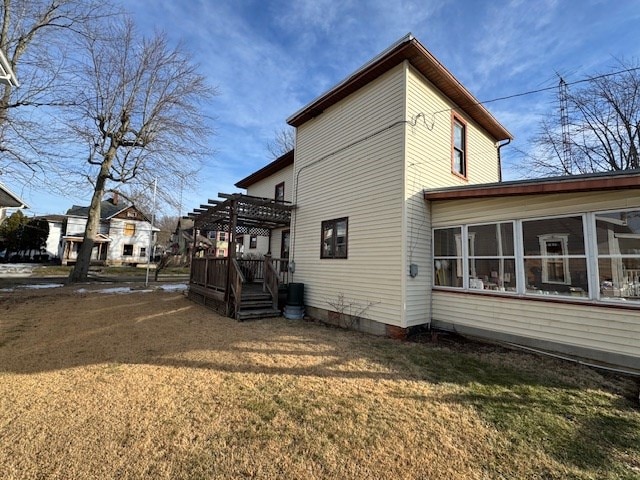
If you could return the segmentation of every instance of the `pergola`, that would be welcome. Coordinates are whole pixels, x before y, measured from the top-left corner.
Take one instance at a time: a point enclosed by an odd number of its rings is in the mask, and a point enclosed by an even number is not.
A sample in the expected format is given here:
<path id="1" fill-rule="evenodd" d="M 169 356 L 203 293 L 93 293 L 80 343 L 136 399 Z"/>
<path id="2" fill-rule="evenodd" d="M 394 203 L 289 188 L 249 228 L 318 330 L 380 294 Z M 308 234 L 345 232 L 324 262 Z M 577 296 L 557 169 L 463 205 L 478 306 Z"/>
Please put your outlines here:
<path id="1" fill-rule="evenodd" d="M 187 215 L 194 220 L 194 230 L 220 231 L 229 233 L 229 246 L 228 251 L 230 257 L 235 256 L 236 246 L 236 235 L 243 234 L 269 236 L 271 229 L 290 226 L 291 211 L 294 207 L 291 203 L 237 193 L 232 194 L 218 193 L 219 200 L 208 200 L 208 204 L 204 204 Z"/>

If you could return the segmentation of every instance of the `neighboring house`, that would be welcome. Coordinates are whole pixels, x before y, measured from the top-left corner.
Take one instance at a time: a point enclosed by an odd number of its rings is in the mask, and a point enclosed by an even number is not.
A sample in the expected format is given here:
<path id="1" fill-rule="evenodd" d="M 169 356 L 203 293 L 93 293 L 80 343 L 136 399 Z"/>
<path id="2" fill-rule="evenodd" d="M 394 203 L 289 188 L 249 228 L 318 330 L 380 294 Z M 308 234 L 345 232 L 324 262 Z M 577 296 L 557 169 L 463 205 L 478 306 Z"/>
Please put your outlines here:
<path id="1" fill-rule="evenodd" d="M 212 242 L 213 254 L 217 257 L 226 257 L 228 253 L 228 233 L 223 231 L 211 231 L 207 233 L 207 238 Z"/>
<path id="2" fill-rule="evenodd" d="M 284 199 L 292 203 L 290 227 L 271 229 L 270 244 L 254 250 L 276 255 L 284 232 L 289 229 L 289 282 L 304 283 L 304 306 L 309 315 L 331 322 L 339 321 L 336 304 L 360 313 L 353 325 L 364 331 L 402 337 L 413 328 L 425 325 L 640 368 L 640 173 L 634 172 L 501 183 L 500 148 L 512 136 L 424 46 L 410 34 L 290 117 L 287 122 L 296 129 L 296 146 L 291 158 L 277 160 L 235 184 L 252 196 L 276 198 L 276 185 L 284 182 Z M 193 218 L 204 223 L 216 217 L 219 205 L 193 213 Z M 243 245 L 246 253 L 248 240 L 244 234 Z M 204 292 L 200 283 L 193 292 Z"/>
<path id="3" fill-rule="evenodd" d="M 188 264 L 189 260 L 193 253 L 193 237 L 194 223 L 192 219 L 185 217 L 181 217 L 178 221 L 176 228 L 172 237 L 172 253 L 181 257 L 181 263 Z M 221 256 L 216 248 L 216 242 L 204 235 L 199 231 L 197 231 L 196 242 L 196 254 L 199 256 L 208 255 Z"/>
<path id="4" fill-rule="evenodd" d="M 0 222 L 1 224 L 8 215 L 7 212 L 10 209 L 18 209 L 29 208 L 17 195 L 12 192 L 7 187 L 0 183 Z"/>
<path id="5" fill-rule="evenodd" d="M 134 206 L 122 204 L 115 197 L 101 202 L 101 210 L 100 229 L 92 253 L 92 261 L 110 265 L 132 265 L 148 262 L 148 256 L 153 253 L 148 250 L 157 229 L 152 227 L 148 218 Z M 89 207 L 74 206 L 66 212 L 66 221 L 65 232 L 62 238 L 62 248 L 61 261 L 63 265 L 75 263 L 80 246 L 83 240 Z"/>
<path id="6" fill-rule="evenodd" d="M 48 223 L 49 227 L 49 233 L 45 247 L 45 253 L 48 257 L 47 260 L 60 260 L 62 253 L 62 242 L 63 234 L 67 219 L 67 217 L 63 215 L 45 215 L 37 218 L 45 219 Z"/>

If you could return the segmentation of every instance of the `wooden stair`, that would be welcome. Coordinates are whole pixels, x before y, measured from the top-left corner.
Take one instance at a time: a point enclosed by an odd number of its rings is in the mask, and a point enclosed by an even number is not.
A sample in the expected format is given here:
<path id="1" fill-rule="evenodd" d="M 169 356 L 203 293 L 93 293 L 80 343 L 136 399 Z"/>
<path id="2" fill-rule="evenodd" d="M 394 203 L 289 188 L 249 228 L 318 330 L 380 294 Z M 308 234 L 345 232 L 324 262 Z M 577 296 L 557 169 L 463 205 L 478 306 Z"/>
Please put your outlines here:
<path id="1" fill-rule="evenodd" d="M 280 310 L 273 308 L 273 302 L 270 294 L 263 291 L 262 283 L 243 283 L 240 307 L 236 314 L 236 319 L 240 321 L 251 319 L 267 318 L 281 316 Z"/>

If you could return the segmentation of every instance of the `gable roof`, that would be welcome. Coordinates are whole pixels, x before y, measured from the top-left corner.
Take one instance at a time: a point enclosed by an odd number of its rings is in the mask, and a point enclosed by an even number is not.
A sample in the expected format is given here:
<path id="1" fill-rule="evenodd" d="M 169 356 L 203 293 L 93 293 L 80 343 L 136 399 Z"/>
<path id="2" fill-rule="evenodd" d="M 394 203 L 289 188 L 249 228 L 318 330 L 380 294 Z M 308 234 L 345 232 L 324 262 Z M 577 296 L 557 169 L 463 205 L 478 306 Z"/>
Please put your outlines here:
<path id="1" fill-rule="evenodd" d="M 10 207 L 11 208 L 28 208 L 28 206 L 15 194 L 2 184 L 0 182 L 0 208 Z"/>
<path id="2" fill-rule="evenodd" d="M 275 173 L 294 163 L 294 150 L 291 150 L 270 163 L 234 184 L 236 187 L 245 189 L 261 180 L 262 180 Z"/>
<path id="3" fill-rule="evenodd" d="M 113 199 L 101 201 L 101 214 L 100 216 L 101 220 L 106 220 L 110 219 L 129 208 L 133 208 L 139 211 L 132 205 L 119 205 L 113 203 Z M 88 217 L 89 206 L 82 206 L 74 205 L 66 212 L 66 216 Z M 148 221 L 145 215 L 140 212 L 144 219 Z"/>
<path id="4" fill-rule="evenodd" d="M 407 60 L 426 78 L 447 97 L 456 104 L 459 110 L 465 113 L 497 140 L 513 139 L 511 134 L 430 52 L 411 34 L 407 35 L 391 46 L 327 92 L 323 94 L 288 118 L 287 123 L 292 126 L 297 127 L 320 114 L 326 109 L 353 93 L 403 61 Z"/>

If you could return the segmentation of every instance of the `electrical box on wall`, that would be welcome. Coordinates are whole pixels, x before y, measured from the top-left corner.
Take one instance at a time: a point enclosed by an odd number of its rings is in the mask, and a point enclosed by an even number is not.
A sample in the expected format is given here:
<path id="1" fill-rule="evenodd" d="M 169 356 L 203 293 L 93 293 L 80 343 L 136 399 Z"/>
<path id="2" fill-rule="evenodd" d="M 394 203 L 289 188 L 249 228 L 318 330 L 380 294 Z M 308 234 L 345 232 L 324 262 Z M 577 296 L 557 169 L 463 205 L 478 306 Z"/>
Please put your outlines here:
<path id="1" fill-rule="evenodd" d="M 418 265 L 414 263 L 413 262 L 410 266 L 409 273 L 412 278 L 415 278 L 418 274 Z"/>

